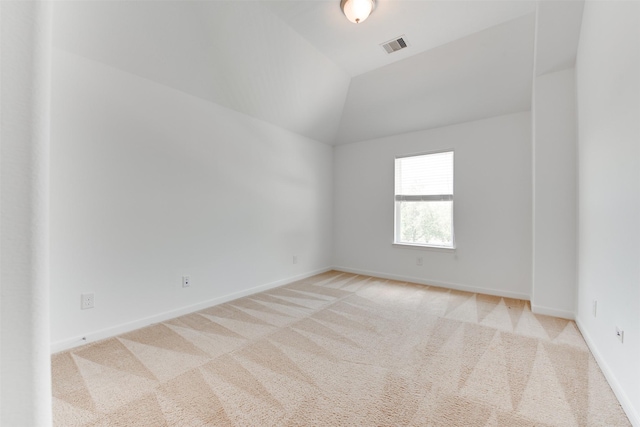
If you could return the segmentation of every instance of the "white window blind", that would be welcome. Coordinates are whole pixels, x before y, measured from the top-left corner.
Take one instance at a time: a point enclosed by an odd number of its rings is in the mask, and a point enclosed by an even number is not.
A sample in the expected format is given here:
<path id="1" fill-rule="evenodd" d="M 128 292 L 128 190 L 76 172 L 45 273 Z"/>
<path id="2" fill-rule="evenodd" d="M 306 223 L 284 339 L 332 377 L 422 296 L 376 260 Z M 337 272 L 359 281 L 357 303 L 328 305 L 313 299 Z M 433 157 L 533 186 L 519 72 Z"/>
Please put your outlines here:
<path id="1" fill-rule="evenodd" d="M 438 153 L 408 157 L 396 158 L 395 179 L 396 186 L 395 188 L 396 200 L 406 200 L 415 199 L 415 196 L 425 196 L 433 200 L 437 200 L 437 197 L 442 197 L 446 200 L 453 200 L 453 152 Z"/>

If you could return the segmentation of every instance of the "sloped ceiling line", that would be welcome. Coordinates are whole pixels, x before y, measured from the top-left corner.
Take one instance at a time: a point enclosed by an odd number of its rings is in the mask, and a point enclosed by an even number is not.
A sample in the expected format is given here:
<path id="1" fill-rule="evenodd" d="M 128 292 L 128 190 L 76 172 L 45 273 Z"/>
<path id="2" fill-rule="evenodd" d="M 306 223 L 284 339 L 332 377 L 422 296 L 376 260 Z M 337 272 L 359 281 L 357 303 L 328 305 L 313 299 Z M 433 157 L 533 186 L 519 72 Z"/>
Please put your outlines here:
<path id="1" fill-rule="evenodd" d="M 349 23 L 341 14 L 337 1 L 210 1 L 120 2 L 90 1 L 54 2 L 54 47 L 84 56 L 268 122 L 301 135 L 328 144 L 343 144 L 530 109 L 535 1 L 439 1 L 378 0 L 373 16 L 360 26 Z M 583 1 L 549 1 L 540 4 L 538 31 L 537 74 L 574 66 Z M 387 55 L 378 44 L 404 33 L 412 41 L 409 48 Z"/>

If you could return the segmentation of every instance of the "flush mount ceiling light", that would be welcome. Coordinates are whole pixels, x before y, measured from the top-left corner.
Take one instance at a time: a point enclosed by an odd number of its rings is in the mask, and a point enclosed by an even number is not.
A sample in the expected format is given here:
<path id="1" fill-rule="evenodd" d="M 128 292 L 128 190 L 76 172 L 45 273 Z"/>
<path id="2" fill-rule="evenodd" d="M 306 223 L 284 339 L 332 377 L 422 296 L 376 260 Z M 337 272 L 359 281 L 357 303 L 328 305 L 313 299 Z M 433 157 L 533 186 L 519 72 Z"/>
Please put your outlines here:
<path id="1" fill-rule="evenodd" d="M 374 0 L 341 0 L 340 6 L 343 12 L 349 21 L 357 24 L 362 22 L 368 18 L 372 11 L 374 7 Z"/>

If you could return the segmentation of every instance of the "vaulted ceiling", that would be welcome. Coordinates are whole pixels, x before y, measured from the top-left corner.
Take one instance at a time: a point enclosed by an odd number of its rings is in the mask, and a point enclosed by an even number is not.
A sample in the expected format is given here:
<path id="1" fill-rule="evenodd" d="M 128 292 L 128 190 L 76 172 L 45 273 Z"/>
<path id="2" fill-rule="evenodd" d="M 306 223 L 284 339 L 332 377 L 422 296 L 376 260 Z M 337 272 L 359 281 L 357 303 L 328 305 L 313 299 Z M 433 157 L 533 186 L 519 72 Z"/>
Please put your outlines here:
<path id="1" fill-rule="evenodd" d="M 342 14 L 338 0 L 232 1 L 179 1 L 155 2 L 128 1 L 54 2 L 54 47 L 75 53 L 266 121 L 299 134 L 330 144 L 347 143 L 522 111 L 530 110 L 533 76 L 574 66 L 583 1 L 481 0 L 378 0 L 372 16 L 360 25 L 351 24 Z M 388 55 L 379 44 L 403 35 L 410 47 Z"/>

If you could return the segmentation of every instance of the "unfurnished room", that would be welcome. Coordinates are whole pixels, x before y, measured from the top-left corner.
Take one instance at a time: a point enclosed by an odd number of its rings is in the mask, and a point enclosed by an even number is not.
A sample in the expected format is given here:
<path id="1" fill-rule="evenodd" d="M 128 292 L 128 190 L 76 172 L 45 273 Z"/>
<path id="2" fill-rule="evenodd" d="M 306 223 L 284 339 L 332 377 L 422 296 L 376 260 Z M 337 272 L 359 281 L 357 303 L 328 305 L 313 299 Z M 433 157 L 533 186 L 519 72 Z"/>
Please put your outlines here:
<path id="1" fill-rule="evenodd" d="M 9 427 L 72 426 L 578 426 L 640 426 L 640 0 L 294 0 L 56 1 L 2 0 L 0 10 L 0 425 Z"/>

